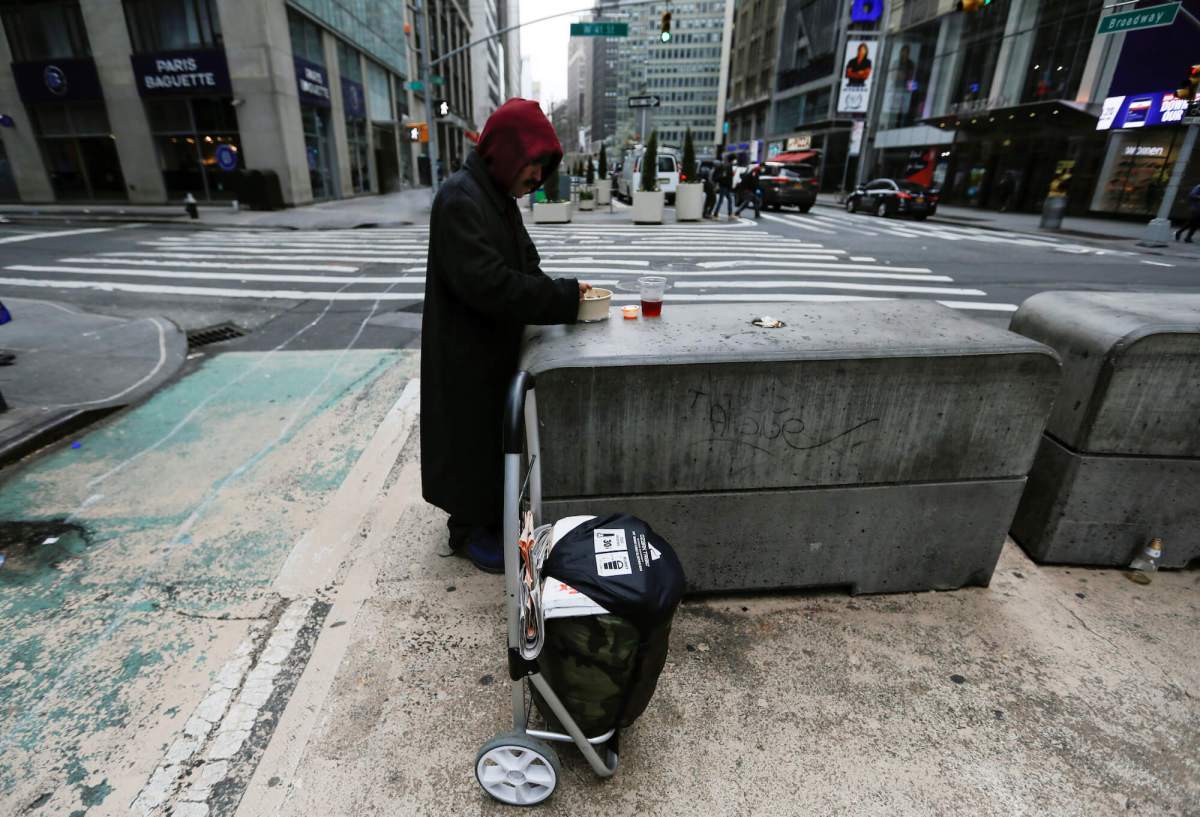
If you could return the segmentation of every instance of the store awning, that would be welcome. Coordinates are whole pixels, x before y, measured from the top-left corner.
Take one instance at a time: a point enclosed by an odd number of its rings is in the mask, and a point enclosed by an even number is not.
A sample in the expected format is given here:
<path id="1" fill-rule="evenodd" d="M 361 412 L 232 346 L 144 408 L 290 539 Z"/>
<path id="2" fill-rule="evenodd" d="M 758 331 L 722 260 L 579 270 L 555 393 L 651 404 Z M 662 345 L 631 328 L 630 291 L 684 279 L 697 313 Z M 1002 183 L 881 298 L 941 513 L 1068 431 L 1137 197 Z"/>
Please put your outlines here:
<path id="1" fill-rule="evenodd" d="M 1026 129 L 1034 125 L 1064 126 L 1071 128 L 1094 126 L 1098 119 L 1098 115 L 1090 111 L 1086 105 L 1069 100 L 1051 100 L 972 111 L 962 111 L 924 119 L 920 123 L 948 130 L 980 131 L 1017 127 Z"/>
<path id="2" fill-rule="evenodd" d="M 795 150 L 780 153 L 768 158 L 768 161 L 786 164 L 791 163 L 803 163 L 811 160 L 815 158 L 819 155 L 819 151 L 815 150 Z"/>

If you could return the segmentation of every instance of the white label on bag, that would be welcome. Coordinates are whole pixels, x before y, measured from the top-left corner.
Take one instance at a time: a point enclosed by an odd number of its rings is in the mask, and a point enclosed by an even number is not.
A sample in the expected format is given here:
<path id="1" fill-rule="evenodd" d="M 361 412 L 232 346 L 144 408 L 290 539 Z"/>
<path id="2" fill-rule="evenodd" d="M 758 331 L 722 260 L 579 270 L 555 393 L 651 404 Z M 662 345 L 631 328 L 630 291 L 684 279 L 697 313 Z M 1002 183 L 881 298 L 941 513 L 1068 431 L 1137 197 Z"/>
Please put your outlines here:
<path id="1" fill-rule="evenodd" d="M 627 550 L 625 529 L 595 529 L 593 532 L 594 548 L 596 554 Z"/>
<path id="2" fill-rule="evenodd" d="M 629 556 L 626 551 L 599 553 L 595 554 L 598 576 L 605 577 L 624 575 L 631 575 L 632 571 Z"/>
<path id="3" fill-rule="evenodd" d="M 648 545 L 651 556 L 651 560 L 658 560 L 661 556 L 661 552 L 652 545 Z"/>

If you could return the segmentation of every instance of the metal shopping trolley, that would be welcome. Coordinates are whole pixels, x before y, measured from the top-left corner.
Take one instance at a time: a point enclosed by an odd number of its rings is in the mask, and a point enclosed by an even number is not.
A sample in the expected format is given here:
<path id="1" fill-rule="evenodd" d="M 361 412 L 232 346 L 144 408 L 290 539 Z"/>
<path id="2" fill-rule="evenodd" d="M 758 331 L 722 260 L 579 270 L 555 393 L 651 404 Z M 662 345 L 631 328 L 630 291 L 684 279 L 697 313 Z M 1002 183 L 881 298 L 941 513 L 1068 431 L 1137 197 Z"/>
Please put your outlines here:
<path id="1" fill-rule="evenodd" d="M 513 731 L 500 734 L 483 745 L 476 756 L 475 771 L 479 784 L 492 797 L 507 804 L 529 806 L 542 802 L 552 794 L 559 780 L 560 764 L 550 742 L 575 743 L 597 775 L 610 778 L 618 768 L 617 726 L 598 736 L 585 736 L 537 666 L 542 645 L 529 641 L 527 628 L 540 614 L 539 581 L 533 548 L 526 548 L 526 567 L 521 564 L 522 503 L 526 496 L 534 525 L 541 522 L 541 481 L 534 378 L 523 370 L 514 377 L 506 400 L 503 430 L 504 470 L 504 497 L 503 534 L 509 675 L 512 682 Z M 530 728 L 534 689 L 567 732 Z M 541 547 L 550 542 L 550 526 L 540 526 L 535 534 Z M 522 479 L 523 447 L 528 447 L 528 466 Z"/>

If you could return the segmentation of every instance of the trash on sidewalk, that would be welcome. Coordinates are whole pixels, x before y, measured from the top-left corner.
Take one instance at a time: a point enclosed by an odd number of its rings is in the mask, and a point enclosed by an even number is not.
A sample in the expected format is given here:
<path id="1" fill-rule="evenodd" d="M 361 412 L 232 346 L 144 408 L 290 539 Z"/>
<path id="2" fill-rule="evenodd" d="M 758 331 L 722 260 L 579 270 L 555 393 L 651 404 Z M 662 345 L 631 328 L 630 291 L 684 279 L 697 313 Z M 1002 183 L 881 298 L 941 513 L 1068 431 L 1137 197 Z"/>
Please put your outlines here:
<path id="1" fill-rule="evenodd" d="M 1157 571 L 1162 557 L 1162 539 L 1155 537 L 1134 557 L 1129 566 L 1130 572 L 1126 574 L 1130 580 L 1143 585 L 1150 584 L 1151 580 L 1150 574 Z"/>

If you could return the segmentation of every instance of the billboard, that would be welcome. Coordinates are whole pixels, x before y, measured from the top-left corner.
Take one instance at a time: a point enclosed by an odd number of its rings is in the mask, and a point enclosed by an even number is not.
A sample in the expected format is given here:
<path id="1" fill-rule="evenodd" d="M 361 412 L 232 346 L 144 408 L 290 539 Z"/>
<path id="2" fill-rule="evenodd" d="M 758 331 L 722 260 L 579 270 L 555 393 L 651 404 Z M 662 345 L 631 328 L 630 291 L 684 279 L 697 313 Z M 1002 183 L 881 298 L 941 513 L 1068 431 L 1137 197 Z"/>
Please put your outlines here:
<path id="1" fill-rule="evenodd" d="M 842 72 L 841 87 L 837 109 L 839 113 L 867 113 L 874 74 L 874 63 L 876 58 L 878 43 L 873 40 L 852 40 L 847 43 L 845 67 Z"/>
<path id="2" fill-rule="evenodd" d="M 1101 113 L 1096 126 L 1097 130 L 1141 128 L 1162 125 L 1181 125 L 1188 107 L 1188 101 L 1177 99 L 1172 91 L 1155 92 L 1109 97 L 1104 101 Z"/>

